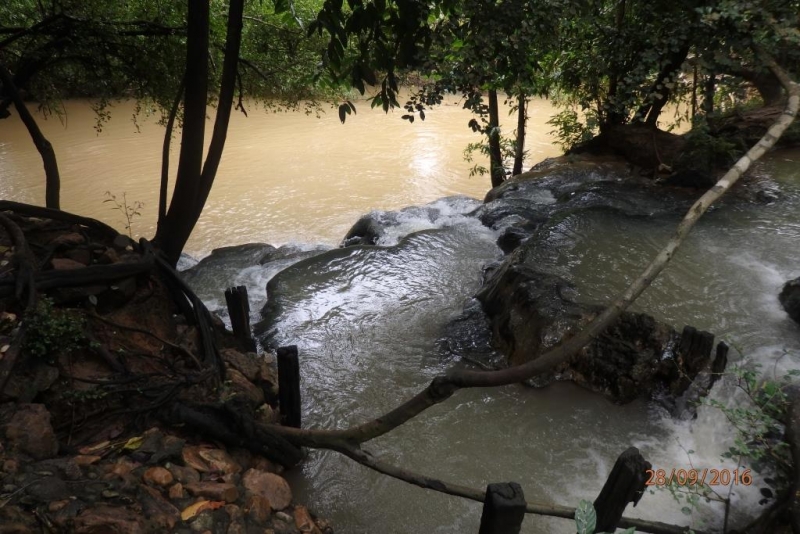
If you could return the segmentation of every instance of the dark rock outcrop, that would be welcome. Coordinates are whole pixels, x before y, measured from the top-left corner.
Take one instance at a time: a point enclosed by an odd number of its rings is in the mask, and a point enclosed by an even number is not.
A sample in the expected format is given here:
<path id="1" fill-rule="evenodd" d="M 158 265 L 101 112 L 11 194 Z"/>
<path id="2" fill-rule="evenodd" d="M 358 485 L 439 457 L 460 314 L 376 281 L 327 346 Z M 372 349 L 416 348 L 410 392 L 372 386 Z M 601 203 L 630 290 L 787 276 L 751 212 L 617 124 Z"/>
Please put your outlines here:
<path id="1" fill-rule="evenodd" d="M 779 300 L 784 309 L 791 318 L 796 322 L 800 323 L 800 277 L 787 282 L 784 286 L 779 296 Z"/>
<path id="2" fill-rule="evenodd" d="M 555 380 L 570 380 L 584 387 L 603 394 L 615 402 L 624 403 L 643 397 L 661 399 L 671 410 L 675 405 L 674 400 L 684 394 L 701 372 L 710 366 L 714 335 L 687 327 L 682 334 L 646 314 L 626 312 L 615 323 L 573 357 L 547 375 L 535 378 L 534 385 L 543 386 Z M 573 287 L 565 279 L 538 271 L 529 266 L 514 262 L 512 258 L 493 275 L 477 296 L 490 319 L 495 345 L 508 356 L 509 364 L 518 365 L 536 358 L 563 340 L 575 334 L 582 324 L 592 319 L 603 310 L 601 306 L 580 304 L 572 300 Z"/>

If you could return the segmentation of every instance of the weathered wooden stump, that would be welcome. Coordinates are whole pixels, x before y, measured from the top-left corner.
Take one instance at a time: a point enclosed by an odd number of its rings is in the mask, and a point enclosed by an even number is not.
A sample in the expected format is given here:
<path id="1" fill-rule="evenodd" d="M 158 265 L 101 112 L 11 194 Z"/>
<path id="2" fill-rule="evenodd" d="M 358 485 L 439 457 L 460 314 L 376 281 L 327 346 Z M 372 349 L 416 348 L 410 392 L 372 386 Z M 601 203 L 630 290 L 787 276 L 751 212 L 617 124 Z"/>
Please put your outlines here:
<path id="1" fill-rule="evenodd" d="M 480 526 L 479 534 L 519 534 L 524 516 L 525 516 L 526 504 L 523 491 L 520 485 L 514 482 L 508 483 L 494 483 L 487 486 Z"/>
<path id="2" fill-rule="evenodd" d="M 621 518 L 628 503 L 633 502 L 635 507 L 643 494 L 648 477 L 646 471 L 652 468 L 651 464 L 645 460 L 636 447 L 630 447 L 619 456 L 608 478 L 594 504 L 597 517 L 596 532 L 613 532 Z"/>
<path id="3" fill-rule="evenodd" d="M 256 343 L 252 336 L 250 322 L 250 312 L 246 286 L 237 286 L 229 288 L 225 291 L 225 297 L 234 335 L 242 344 L 249 351 L 255 352 L 257 348 Z"/>
<path id="4" fill-rule="evenodd" d="M 301 411 L 300 376 L 298 350 L 296 345 L 277 348 L 279 400 L 281 423 L 286 426 L 301 428 Z"/>

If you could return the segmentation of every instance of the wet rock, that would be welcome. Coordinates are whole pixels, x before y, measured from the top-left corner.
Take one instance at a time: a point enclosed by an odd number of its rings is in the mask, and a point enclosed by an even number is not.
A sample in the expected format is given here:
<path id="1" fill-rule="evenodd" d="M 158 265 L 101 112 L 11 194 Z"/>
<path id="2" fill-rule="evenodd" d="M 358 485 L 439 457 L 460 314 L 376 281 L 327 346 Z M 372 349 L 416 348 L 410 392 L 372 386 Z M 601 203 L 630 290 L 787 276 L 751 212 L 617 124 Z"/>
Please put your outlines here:
<path id="1" fill-rule="evenodd" d="M 182 448 L 182 458 L 185 465 L 201 473 L 210 472 L 210 468 L 206 462 L 200 455 L 199 452 L 201 448 L 197 446 L 187 445 Z M 187 482 L 182 480 L 181 480 L 181 482 Z"/>
<path id="2" fill-rule="evenodd" d="M 383 234 L 383 229 L 381 224 L 374 218 L 371 213 L 360 218 L 347 232 L 343 240 L 342 246 L 345 247 L 357 245 L 375 245 Z"/>
<path id="3" fill-rule="evenodd" d="M 150 464 L 158 464 L 169 461 L 181 460 L 183 447 L 185 446 L 185 440 L 174 436 L 166 436 L 160 448 L 153 453 L 148 462 Z"/>
<path id="4" fill-rule="evenodd" d="M 174 478 L 170 471 L 162 467 L 152 467 L 146 470 L 142 478 L 143 481 L 148 484 L 164 487 L 168 486 L 173 483 Z"/>
<path id="5" fill-rule="evenodd" d="M 186 484 L 184 487 L 192 496 L 204 497 L 216 501 L 235 502 L 239 497 L 239 489 L 233 484 L 204 481 Z"/>
<path id="6" fill-rule="evenodd" d="M 689 331 L 682 337 L 672 328 L 644 314 L 625 312 L 620 318 L 593 341 L 566 362 L 556 367 L 553 372 L 533 379 L 534 385 L 543 386 L 555 380 L 571 380 L 582 386 L 605 395 L 616 402 L 623 403 L 642 397 L 674 398 L 684 392 L 703 367 L 710 363 L 714 335 Z M 491 321 L 494 342 L 508 357 L 510 365 L 518 365 L 533 360 L 576 332 L 581 324 L 585 324 L 602 311 L 600 306 L 578 304 L 572 298 L 572 285 L 559 277 L 539 271 L 521 262 L 522 255 L 517 255 L 505 263 L 479 292 L 478 297 Z"/>
<path id="7" fill-rule="evenodd" d="M 79 499 L 72 499 L 72 498 L 65 501 L 60 501 L 60 503 L 66 502 L 65 506 L 60 506 L 56 512 L 50 514 L 50 518 L 57 527 L 63 532 L 71 531 L 75 518 L 87 508 L 87 504 Z"/>
<path id="8" fill-rule="evenodd" d="M 5 434 L 11 449 L 21 452 L 39 460 L 54 457 L 58 451 L 58 443 L 53 429 L 50 422 L 50 414 L 43 404 L 20 404 L 17 408 L 6 427 Z"/>
<path id="9" fill-rule="evenodd" d="M 6 504 L 5 506 L 0 507 L 0 533 L 5 534 L 28 534 L 34 532 L 40 531 L 40 526 L 36 520 L 31 515 L 26 513 L 20 508 L 16 506 Z"/>
<path id="10" fill-rule="evenodd" d="M 112 242 L 113 246 L 118 250 L 123 251 L 127 249 L 127 247 L 131 247 L 135 244 L 133 240 L 126 236 L 120 234 L 115 237 Z"/>
<path id="11" fill-rule="evenodd" d="M 83 467 L 95 464 L 103 458 L 101 456 L 91 455 L 79 455 L 74 457 L 74 461 L 78 466 Z"/>
<path id="12" fill-rule="evenodd" d="M 117 252 L 112 248 L 108 248 L 98 257 L 97 262 L 100 264 L 113 264 L 119 262 L 119 256 Z"/>
<path id="13" fill-rule="evenodd" d="M 278 414 L 272 407 L 267 404 L 263 404 L 263 405 L 259 407 L 256 414 L 259 422 L 266 424 L 273 424 L 278 422 L 279 418 Z"/>
<path id="14" fill-rule="evenodd" d="M 21 403 L 28 403 L 35 399 L 40 393 L 48 390 L 55 382 L 58 378 L 60 374 L 57 368 L 50 365 L 41 364 L 35 366 L 34 370 L 17 370 L 11 377 L 4 391 L 7 396 Z"/>
<path id="15" fill-rule="evenodd" d="M 231 521 L 239 522 L 244 517 L 244 513 L 240 507 L 234 504 L 227 504 L 224 508 Z"/>
<path id="16" fill-rule="evenodd" d="M 87 266 L 91 263 L 92 255 L 90 250 L 83 248 L 78 249 L 74 249 L 70 250 L 65 254 L 68 258 L 77 262 L 85 266 Z"/>
<path id="17" fill-rule="evenodd" d="M 269 499 L 261 495 L 251 495 L 246 500 L 242 510 L 249 520 L 259 525 L 265 525 L 267 522 L 272 512 L 272 507 Z"/>
<path id="18" fill-rule="evenodd" d="M 522 242 L 530 236 L 531 233 L 519 227 L 512 226 L 505 229 L 498 239 L 497 244 L 503 252 L 507 254 L 518 247 Z"/>
<path id="19" fill-rule="evenodd" d="M 148 525 L 151 531 L 156 530 L 160 532 L 166 532 L 172 530 L 177 522 L 180 520 L 180 511 L 164 499 L 158 490 L 142 485 L 139 488 L 139 499 L 142 506 L 142 510 L 146 517 Z"/>
<path id="20" fill-rule="evenodd" d="M 238 396 L 245 400 L 254 410 L 265 402 L 265 398 L 263 390 L 257 387 L 240 373 L 234 369 L 229 369 L 226 377 L 229 382 L 232 396 Z"/>
<path id="21" fill-rule="evenodd" d="M 142 518 L 132 510 L 122 507 L 114 507 L 101 505 L 96 507 L 87 509 L 75 518 L 75 528 L 74 532 L 77 534 L 95 534 L 103 532 L 119 534 L 139 534 L 144 532 L 143 523 Z"/>
<path id="22" fill-rule="evenodd" d="M 782 306 L 787 313 L 795 322 L 800 323 L 800 277 L 789 281 L 784 285 L 779 296 L 779 300 Z"/>
<path id="23" fill-rule="evenodd" d="M 175 479 L 184 484 L 200 481 L 200 475 L 197 470 L 189 466 L 181 466 L 173 464 L 167 464 L 166 466 Z"/>
<path id="24" fill-rule="evenodd" d="M 45 476 L 28 484 L 25 490 L 27 494 L 39 502 L 44 503 L 66 499 L 70 493 L 66 483 L 61 479 L 55 476 Z"/>
<path id="25" fill-rule="evenodd" d="M 248 496 L 253 495 L 259 495 L 267 498 L 274 509 L 281 510 L 289 506 L 292 499 L 292 493 L 287 481 L 278 475 L 255 469 L 250 469 L 242 476 L 242 483 Z"/>
<path id="26" fill-rule="evenodd" d="M 67 480 L 74 481 L 82 478 L 82 472 L 79 465 L 72 458 L 66 457 L 58 458 L 40 461 L 33 465 L 34 472 L 48 471 L 56 473 Z"/>
<path id="27" fill-rule="evenodd" d="M 62 233 L 58 235 L 50 241 L 50 245 L 67 246 L 74 246 L 83 244 L 85 242 L 85 238 L 79 233 L 75 232 L 69 233 Z"/>
<path id="28" fill-rule="evenodd" d="M 242 468 L 226 451 L 219 449 L 201 449 L 197 452 L 201 458 L 206 461 L 211 471 L 226 474 L 236 473 L 241 472 Z"/>
<path id="29" fill-rule="evenodd" d="M 204 532 L 213 529 L 214 525 L 214 518 L 210 512 L 203 512 L 199 514 L 191 521 L 190 526 L 191 531 L 196 532 Z"/>
<path id="30" fill-rule="evenodd" d="M 53 258 L 51 261 L 52 268 L 55 270 L 69 270 L 80 269 L 85 267 L 85 265 L 74 260 L 67 258 Z"/>
<path id="31" fill-rule="evenodd" d="M 302 506 L 297 506 L 294 510 L 294 518 L 296 527 L 301 533 L 318 534 L 322 534 L 322 533 L 311 517 L 306 507 Z"/>
<path id="32" fill-rule="evenodd" d="M 169 489 L 168 495 L 171 500 L 179 500 L 185 498 L 186 494 L 182 484 L 179 482 L 171 486 Z"/>

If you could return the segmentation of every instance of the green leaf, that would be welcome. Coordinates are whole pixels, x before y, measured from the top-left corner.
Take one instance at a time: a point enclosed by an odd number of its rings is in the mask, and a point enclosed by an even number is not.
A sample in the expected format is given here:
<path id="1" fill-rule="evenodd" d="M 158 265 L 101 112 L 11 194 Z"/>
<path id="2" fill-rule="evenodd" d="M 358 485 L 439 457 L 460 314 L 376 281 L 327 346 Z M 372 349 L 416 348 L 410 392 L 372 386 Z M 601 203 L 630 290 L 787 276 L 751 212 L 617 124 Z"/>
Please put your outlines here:
<path id="1" fill-rule="evenodd" d="M 575 521 L 578 534 L 594 534 L 596 526 L 596 513 L 591 502 L 585 500 L 581 500 L 575 512 Z"/>

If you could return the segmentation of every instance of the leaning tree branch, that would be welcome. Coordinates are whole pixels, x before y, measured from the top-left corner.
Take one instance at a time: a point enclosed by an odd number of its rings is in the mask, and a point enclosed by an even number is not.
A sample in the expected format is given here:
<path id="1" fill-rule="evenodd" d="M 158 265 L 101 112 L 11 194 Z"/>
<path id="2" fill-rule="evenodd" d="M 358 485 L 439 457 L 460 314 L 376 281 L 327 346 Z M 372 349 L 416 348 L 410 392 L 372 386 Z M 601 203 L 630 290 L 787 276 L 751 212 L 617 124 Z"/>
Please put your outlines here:
<path id="1" fill-rule="evenodd" d="M 48 208 L 58 209 L 60 205 L 60 176 L 56 157 L 52 145 L 41 131 L 33 116 L 28 109 L 14 82 L 11 73 L 0 63 L 0 81 L 2 81 L 3 91 L 13 102 L 18 113 L 42 159 L 46 177 L 46 204 Z"/>
<path id="2" fill-rule="evenodd" d="M 377 458 L 368 451 L 355 447 L 347 446 L 336 450 L 358 463 L 377 472 L 422 488 L 483 503 L 486 492 L 475 488 L 450 483 L 398 467 Z M 655 534 L 684 534 L 689 531 L 690 527 L 683 527 L 659 522 L 628 518 L 622 518 L 617 525 L 622 528 L 635 527 L 637 531 Z M 526 505 L 526 513 L 569 519 L 574 519 L 575 513 L 575 508 L 552 504 L 533 502 L 528 501 Z M 697 534 L 705 534 L 700 531 L 692 530 Z"/>

